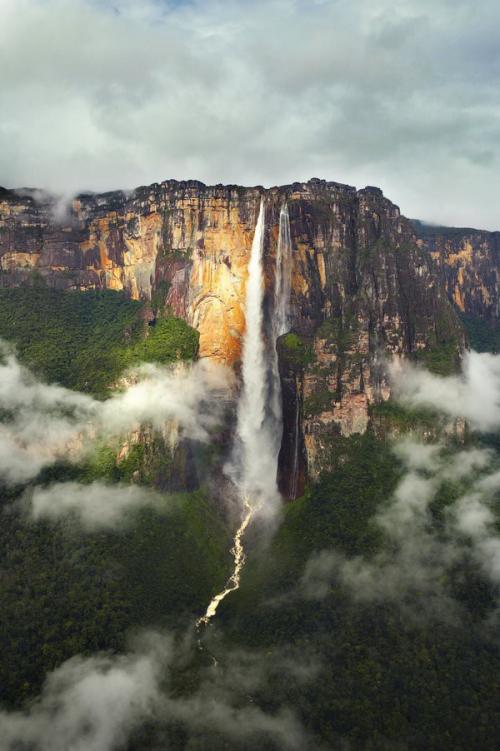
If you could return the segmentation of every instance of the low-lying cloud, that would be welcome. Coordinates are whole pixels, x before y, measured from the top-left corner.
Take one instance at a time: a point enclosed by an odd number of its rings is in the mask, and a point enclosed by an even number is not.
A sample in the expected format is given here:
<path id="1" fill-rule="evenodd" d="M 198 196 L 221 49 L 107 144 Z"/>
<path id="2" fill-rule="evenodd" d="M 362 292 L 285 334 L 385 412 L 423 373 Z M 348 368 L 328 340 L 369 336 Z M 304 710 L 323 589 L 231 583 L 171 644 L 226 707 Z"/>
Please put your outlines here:
<path id="1" fill-rule="evenodd" d="M 103 529 L 114 529 L 127 519 L 130 512 L 142 507 L 149 507 L 161 512 L 169 508 L 169 498 L 146 488 L 133 485 L 108 485 L 98 481 L 88 484 L 73 482 L 56 483 L 47 487 L 37 486 L 26 491 L 21 501 L 34 520 L 47 519 L 53 520 L 63 516 L 72 515 L 86 530 Z"/>
<path id="2" fill-rule="evenodd" d="M 155 637 L 154 651 L 133 653 L 115 657 L 100 655 L 85 658 L 77 656 L 67 661 L 47 677 L 41 696 L 24 712 L 0 713 L 1 736 L 0 749 L 6 751 L 25 746 L 38 751 L 106 751 L 123 745 L 132 731 L 153 714 L 158 708 L 160 698 L 159 685 L 161 667 L 168 653 L 170 643 Z"/>
<path id="3" fill-rule="evenodd" d="M 395 447 L 395 453 L 406 470 L 388 504 L 376 513 L 371 522 L 383 533 L 384 540 L 380 550 L 373 555 L 362 555 L 349 558 L 337 550 L 320 551 L 309 560 L 301 582 L 301 590 L 305 596 L 313 599 L 326 597 L 339 582 L 347 588 L 354 600 L 361 602 L 391 601 L 400 603 L 415 617 L 425 614 L 446 620 L 459 618 L 460 608 L 450 589 L 450 574 L 460 564 L 473 562 L 498 592 L 500 606 L 500 539 L 493 502 L 500 491 L 500 474 L 494 454 L 487 450 L 475 449 L 459 451 L 452 455 L 443 445 L 425 445 L 408 438 Z M 432 512 L 432 505 L 444 483 L 461 483 L 461 488 L 441 512 L 442 520 L 437 524 Z"/>
<path id="4" fill-rule="evenodd" d="M 225 369 L 203 361 L 187 366 L 168 367 L 148 364 L 139 367 L 129 375 L 126 387 L 103 402 L 54 384 L 43 383 L 21 365 L 6 345 L 2 345 L 3 360 L 0 364 L 0 480 L 10 485 L 30 481 L 45 467 L 62 458 L 78 461 L 98 437 L 104 439 L 125 434 L 145 424 L 161 431 L 169 421 L 177 426 L 181 435 L 200 441 L 208 441 L 212 429 L 219 419 L 224 395 L 227 391 L 229 375 Z"/>
<path id="5" fill-rule="evenodd" d="M 341 582 L 357 601 L 393 600 L 404 604 L 415 614 L 419 611 L 445 618 L 458 616 L 458 604 L 451 594 L 449 585 L 452 569 L 471 561 L 497 592 L 500 607 L 500 538 L 496 505 L 500 492 L 500 471 L 496 454 L 490 450 L 479 448 L 452 449 L 442 444 L 427 444 L 409 437 L 395 444 L 394 451 L 405 472 L 388 504 L 377 512 L 371 521 L 384 535 L 385 542 L 375 555 L 347 558 L 337 550 L 325 550 L 313 556 L 306 567 L 301 586 L 306 597 L 327 597 L 333 584 Z M 397 361 L 390 369 L 395 396 L 403 405 L 413 408 L 430 408 L 452 419 L 464 418 L 475 431 L 482 433 L 500 430 L 500 356 L 473 352 L 464 353 L 461 374 L 441 377 L 408 363 Z M 441 510 L 441 519 L 438 524 L 431 509 L 445 483 L 454 485 L 453 494 Z"/>
<path id="6" fill-rule="evenodd" d="M 444 377 L 435 375 L 426 370 L 407 363 L 397 363 L 392 366 L 391 371 L 396 397 L 404 404 L 415 408 L 428 407 L 444 413 L 452 418 L 463 417 L 469 422 L 472 428 L 482 432 L 494 431 L 500 427 L 500 356 L 487 353 L 479 353 L 473 351 L 464 353 L 461 374 Z"/>
<path id="7" fill-rule="evenodd" d="M 301 666 L 301 662 L 276 652 L 272 657 L 256 651 L 249 653 L 225 650 L 224 663 L 218 669 L 206 668 L 201 671 L 199 687 L 184 696 L 170 689 L 171 677 L 177 666 L 185 667 L 193 659 L 198 644 L 188 633 L 181 642 L 168 635 L 152 632 L 142 634 L 129 654 L 115 656 L 101 654 L 90 657 L 75 656 L 48 675 L 41 695 L 24 711 L 0 712 L 0 751 L 9 751 L 26 746 L 37 751 L 110 751 L 125 744 L 133 732 L 149 721 L 164 727 L 172 723 L 181 724 L 189 736 L 214 733 L 223 737 L 227 743 L 252 742 L 256 748 L 264 740 L 272 740 L 280 748 L 289 750 L 309 748 L 307 734 L 294 713 L 284 705 L 272 712 L 264 711 L 253 698 L 273 674 L 289 675 L 296 681 L 306 683 L 314 674 L 314 668 Z"/>

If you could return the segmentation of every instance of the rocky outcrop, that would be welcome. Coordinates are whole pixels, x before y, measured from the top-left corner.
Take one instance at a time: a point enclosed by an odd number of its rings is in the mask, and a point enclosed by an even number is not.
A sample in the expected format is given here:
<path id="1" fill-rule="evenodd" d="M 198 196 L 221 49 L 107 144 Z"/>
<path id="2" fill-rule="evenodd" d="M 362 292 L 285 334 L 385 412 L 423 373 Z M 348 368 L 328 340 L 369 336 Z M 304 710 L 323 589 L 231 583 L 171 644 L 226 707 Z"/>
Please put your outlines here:
<path id="1" fill-rule="evenodd" d="M 279 348 L 284 408 L 284 436 L 280 459 L 280 483 L 285 496 L 300 495 L 307 475 L 314 477 L 329 466 L 332 440 L 366 430 L 372 405 L 389 397 L 389 387 L 381 363 L 383 352 L 419 357 L 445 346 L 450 358 L 456 358 L 463 341 L 461 326 L 436 273 L 438 250 L 422 240 L 417 242 L 414 227 L 376 187 L 360 190 L 337 183 L 313 180 L 267 190 L 170 181 L 138 189 L 129 194 L 80 195 L 64 210 L 47 194 L 31 191 L 0 191 L 0 283 L 5 286 L 26 283 L 41 275 L 50 286 L 68 289 L 107 288 L 127 291 L 132 297 L 151 300 L 151 315 L 167 310 L 185 320 L 200 331 L 200 355 L 238 367 L 245 324 L 244 305 L 248 263 L 260 199 L 266 197 L 266 230 L 264 254 L 267 335 L 270 340 L 279 216 L 283 200 L 288 202 L 293 253 L 290 327 L 296 333 L 282 341 Z"/>
<path id="2" fill-rule="evenodd" d="M 454 228 L 440 227 L 414 222 L 418 238 L 418 245 L 429 253 L 440 281 L 446 290 L 449 298 L 460 312 L 483 319 L 494 326 L 500 322 L 500 232 L 490 232 L 466 228 Z"/>

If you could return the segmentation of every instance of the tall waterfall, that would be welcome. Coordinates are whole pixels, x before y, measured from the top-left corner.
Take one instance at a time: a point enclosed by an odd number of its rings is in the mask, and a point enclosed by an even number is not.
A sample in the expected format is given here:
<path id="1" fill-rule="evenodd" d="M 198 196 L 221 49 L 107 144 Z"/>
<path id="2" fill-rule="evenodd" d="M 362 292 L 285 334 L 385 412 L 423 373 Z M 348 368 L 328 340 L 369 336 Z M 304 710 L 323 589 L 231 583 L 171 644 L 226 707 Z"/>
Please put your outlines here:
<path id="1" fill-rule="evenodd" d="M 255 513 L 272 514 L 279 501 L 276 482 L 276 459 L 274 425 L 269 419 L 268 404 L 269 393 L 268 372 L 269 364 L 267 358 L 263 326 L 264 278 L 262 265 L 264 244 L 265 218 L 265 204 L 262 198 L 251 251 L 246 294 L 246 326 L 242 357 L 242 389 L 238 403 L 236 436 L 232 464 L 230 471 L 238 490 L 242 506 L 242 520 L 235 534 L 232 552 L 235 568 L 224 589 L 212 599 L 204 616 L 197 621 L 197 626 L 208 623 L 213 618 L 220 603 L 229 593 L 239 587 L 240 576 L 245 560 L 245 555 L 242 538 Z"/>
<path id="2" fill-rule="evenodd" d="M 243 498 L 247 498 L 252 506 L 264 512 L 277 501 L 276 474 L 276 463 L 273 450 L 274 434 L 273 426 L 268 419 L 268 402 L 269 398 L 268 379 L 268 361 L 263 329 L 264 278 L 262 264 L 265 222 L 265 205 L 262 199 L 251 252 L 246 299 L 246 329 L 243 348 L 242 367 L 242 375 L 243 385 L 238 407 L 236 460 L 240 466 L 239 484 Z"/>
<path id="3" fill-rule="evenodd" d="M 291 235 L 288 205 L 284 202 L 280 211 L 279 232 L 276 257 L 276 266 L 274 300 L 274 331 L 275 339 L 284 334 L 289 330 L 289 311 L 291 287 L 292 257 Z"/>

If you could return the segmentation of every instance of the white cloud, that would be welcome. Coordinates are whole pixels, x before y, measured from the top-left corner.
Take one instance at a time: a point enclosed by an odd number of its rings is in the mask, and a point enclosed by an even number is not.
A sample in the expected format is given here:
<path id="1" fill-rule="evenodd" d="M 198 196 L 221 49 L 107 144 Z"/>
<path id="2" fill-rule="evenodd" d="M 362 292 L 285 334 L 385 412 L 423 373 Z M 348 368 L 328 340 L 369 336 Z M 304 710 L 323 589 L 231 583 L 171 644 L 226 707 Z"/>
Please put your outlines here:
<path id="1" fill-rule="evenodd" d="M 301 583 L 302 591 L 309 597 L 326 597 L 335 581 L 341 581 L 358 601 L 389 600 L 401 602 L 414 616 L 424 612 L 445 619 L 457 614 L 458 603 L 451 598 L 448 584 L 452 567 L 461 562 L 473 559 L 498 592 L 500 606 L 500 539 L 495 502 L 500 492 L 500 474 L 495 453 L 490 450 L 475 448 L 452 449 L 444 444 L 424 444 L 407 437 L 394 445 L 394 453 L 402 463 L 405 472 L 388 504 L 374 516 L 373 523 L 384 532 L 385 543 L 376 555 L 347 558 L 337 551 L 322 551 L 309 560 Z M 395 394 L 403 404 L 414 408 L 430 407 L 452 418 L 464 417 L 475 430 L 484 432 L 500 430 L 500 356 L 470 352 L 464 355 L 461 374 L 442 378 L 408 363 L 394 362 L 390 370 Z M 435 527 L 430 507 L 444 483 L 463 484 L 463 489 L 445 510 L 441 527 Z"/>
<path id="2" fill-rule="evenodd" d="M 161 641 L 157 635 L 154 639 L 154 650 L 115 657 L 100 655 L 86 658 L 78 656 L 67 661 L 48 676 L 42 694 L 26 712 L 0 713 L 0 723 L 2 730 L 0 741 L 0 751 L 8 751 L 25 744 L 38 751 L 107 751 L 122 745 L 128 738 L 131 731 L 153 714 L 158 705 L 160 696 L 159 679 L 168 652 L 171 647 L 168 641 Z"/>
<path id="3" fill-rule="evenodd" d="M 60 516 L 70 514 L 76 517 L 86 529 L 115 528 L 125 520 L 129 511 L 144 506 L 149 506 L 161 511 L 168 509 L 168 497 L 160 495 L 150 490 L 132 485 L 107 485 L 96 481 L 87 485 L 74 482 L 59 483 L 46 487 L 37 486 L 26 491 L 23 497 L 23 503 L 29 507 L 32 517 L 36 520 L 43 518 L 55 519 Z"/>
<path id="4" fill-rule="evenodd" d="M 410 215 L 437 221 L 498 228 L 494 196 L 498 187 L 498 89 L 500 74 L 495 55 L 500 9 L 492 0 L 481 3 L 419 0 L 404 0 L 396 5 L 385 0 L 324 1 L 294 0 L 198 0 L 176 3 L 158 0 L 100 2 L 96 0 L 1 0 L 0 64 L 4 72 L 0 121 L 0 181 L 12 186 L 31 185 L 61 190 L 127 188 L 168 178 L 269 185 L 317 176 L 359 185 L 378 184 Z"/>
<path id="5" fill-rule="evenodd" d="M 312 556 L 306 567 L 300 586 L 303 595 L 314 599 L 327 597 L 336 582 L 342 582 L 356 601 L 397 601 L 414 618 L 430 616 L 446 620 L 459 617 L 460 608 L 449 589 L 450 574 L 454 566 L 464 561 L 474 559 L 486 576 L 498 590 L 500 605 L 500 536 L 496 527 L 497 518 L 493 510 L 493 499 L 500 490 L 500 474 L 496 468 L 494 455 L 488 451 L 476 449 L 458 451 L 452 456 L 444 446 L 423 445 L 407 439 L 395 447 L 395 452 L 402 461 L 406 471 L 387 505 L 375 514 L 372 522 L 383 531 L 385 542 L 374 556 L 361 555 L 350 558 L 335 550 L 324 550 Z M 443 482 L 465 482 L 465 491 L 446 507 L 441 527 L 434 524 L 430 508 Z"/>
<path id="6" fill-rule="evenodd" d="M 471 542 L 473 555 L 485 573 L 495 585 L 500 586 L 500 536 L 498 532 L 498 521 L 491 507 L 492 497 L 500 492 L 500 473 L 496 472 L 482 479 L 478 484 L 476 491 L 460 499 L 456 505 L 450 511 L 449 517 L 456 531 L 462 534 Z"/>
<path id="7" fill-rule="evenodd" d="M 23 483 L 35 477 L 42 468 L 53 463 L 60 457 L 78 461 L 97 436 L 119 436 L 147 423 L 160 430 L 168 423 L 175 424 L 183 436 L 206 442 L 210 435 L 210 429 L 217 423 L 231 377 L 224 368 L 203 361 L 190 365 L 172 367 L 144 365 L 129 374 L 127 387 L 103 402 L 54 384 L 42 383 L 17 361 L 6 345 L 0 343 L 3 360 L 0 364 L 0 410 L 2 414 L 0 425 L 0 479 L 9 484 Z"/>
<path id="8" fill-rule="evenodd" d="M 310 679 L 315 672 L 296 659 L 287 658 L 276 650 L 272 657 L 255 651 L 251 654 L 231 651 L 224 655 L 224 666 L 218 669 L 201 669 L 199 686 L 186 697 L 170 690 L 170 676 L 179 664 L 183 670 L 199 644 L 188 634 L 182 643 L 176 642 L 168 635 L 143 633 L 135 649 L 124 655 L 113 656 L 104 654 L 88 657 L 75 656 L 48 675 L 41 695 L 24 711 L 0 713 L 0 751 L 11 751 L 25 745 L 36 751 L 108 751 L 123 747 L 132 732 L 149 720 L 161 727 L 173 722 L 181 724 L 193 738 L 214 732 L 223 736 L 229 743 L 241 741 L 252 742 L 257 748 L 263 739 L 272 740 L 282 749 L 299 750 L 307 747 L 307 734 L 293 713 L 285 705 L 272 712 L 263 711 L 249 696 L 249 692 L 257 693 L 273 673 L 293 677 L 299 683 Z"/>
<path id="9" fill-rule="evenodd" d="M 227 396 L 227 390 L 233 375 L 224 367 L 202 359 L 192 365 L 179 365 L 175 367 L 168 367 L 145 364 L 136 369 L 134 381 L 121 393 L 115 394 L 103 403 L 98 415 L 98 419 L 102 429 L 114 434 L 130 430 L 131 425 L 145 422 L 160 430 L 168 420 L 175 420 L 180 423 L 183 433 L 191 438 L 206 441 L 209 437 L 208 430 L 216 424 L 222 404 L 216 397 Z"/>
<path id="10" fill-rule="evenodd" d="M 500 428 L 500 356 L 487 353 L 466 352 L 463 358 L 461 375 L 441 377 L 407 363 L 393 365 L 391 371 L 396 396 L 403 403 L 413 407 L 430 407 L 442 412 L 453 418 L 462 417 L 469 421 L 473 428 L 483 432 L 492 431 Z"/>

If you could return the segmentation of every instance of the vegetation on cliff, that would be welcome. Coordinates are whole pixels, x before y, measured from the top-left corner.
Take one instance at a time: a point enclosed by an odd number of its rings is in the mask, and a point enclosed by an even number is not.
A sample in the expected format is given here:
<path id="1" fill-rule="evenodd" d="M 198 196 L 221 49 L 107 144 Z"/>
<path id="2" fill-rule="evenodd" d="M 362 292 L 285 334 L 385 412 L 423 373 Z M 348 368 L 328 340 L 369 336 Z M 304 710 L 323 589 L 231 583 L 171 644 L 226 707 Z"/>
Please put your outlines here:
<path id="1" fill-rule="evenodd" d="M 14 343 L 20 360 L 38 375 L 51 382 L 57 382 L 67 387 L 101 396 L 108 395 L 110 387 L 125 369 L 142 361 L 168 363 L 178 359 L 191 360 L 196 358 L 199 334 L 182 320 L 171 317 L 157 320 L 154 326 L 147 326 L 143 316 L 144 304 L 130 299 L 125 293 L 112 291 L 60 291 L 47 288 L 42 281 L 32 287 L 0 288 L 0 335 L 6 340 Z"/>
<path id="2" fill-rule="evenodd" d="M 285 366 L 294 370 L 301 370 L 314 361 L 314 354 L 312 346 L 312 342 L 305 337 L 301 336 L 294 332 L 289 332 L 280 338 L 278 346 L 280 355 Z"/>
<path id="3" fill-rule="evenodd" d="M 485 352 L 500 353 L 500 325 L 496 325 L 486 321 L 479 317 L 468 314 L 461 314 L 461 320 L 466 330 L 470 345 L 476 352 Z"/>
<path id="4" fill-rule="evenodd" d="M 402 405 L 393 399 L 376 404 L 370 406 L 370 412 L 371 422 L 377 434 L 386 435 L 396 435 L 410 431 L 422 434 L 429 431 L 437 438 L 443 429 L 442 418 L 432 409 L 413 409 Z"/>
<path id="5" fill-rule="evenodd" d="M 154 362 L 166 364 L 179 360 L 194 360 L 198 351 L 199 335 L 197 331 L 186 324 L 184 320 L 177 318 L 170 317 L 165 319 L 158 319 L 152 327 L 148 337 L 137 342 L 127 354 L 130 362 Z"/>

